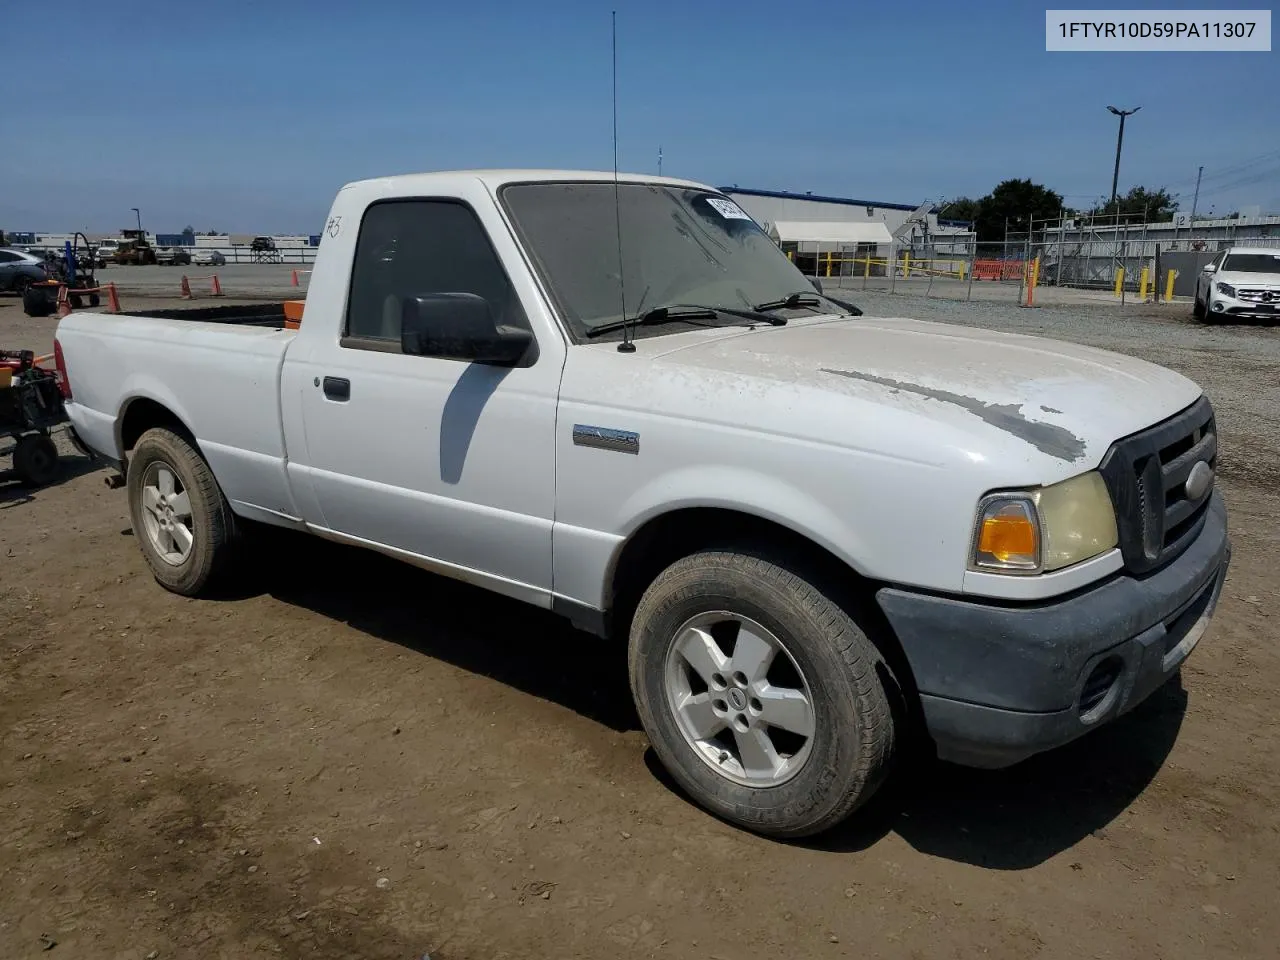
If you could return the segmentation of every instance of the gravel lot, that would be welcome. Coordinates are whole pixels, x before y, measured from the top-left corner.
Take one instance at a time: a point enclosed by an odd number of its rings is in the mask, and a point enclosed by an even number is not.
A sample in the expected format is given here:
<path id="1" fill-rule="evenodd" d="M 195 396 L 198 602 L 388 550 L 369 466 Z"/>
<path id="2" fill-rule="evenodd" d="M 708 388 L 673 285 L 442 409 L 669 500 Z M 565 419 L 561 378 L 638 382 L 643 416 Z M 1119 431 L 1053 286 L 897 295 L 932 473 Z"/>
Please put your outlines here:
<path id="1" fill-rule="evenodd" d="M 1272 958 L 1280 935 L 1280 668 L 1275 621 L 1280 607 L 1280 327 L 1200 328 L 1182 307 L 1018 307 L 847 291 L 867 311 L 1046 334 L 1139 355 L 1192 375 L 1216 402 L 1223 437 L 1222 484 L 1230 509 L 1236 557 L 1214 627 L 1177 679 L 1126 719 L 1062 750 L 994 774 L 935 764 L 893 789 L 850 825 L 812 844 L 763 841 L 712 820 L 679 796 L 656 767 L 628 700 L 623 651 L 571 630 L 550 616 L 365 553 L 287 536 L 262 555 L 240 594 L 196 602 L 166 594 L 149 577 L 132 537 L 123 492 L 107 490 L 91 465 L 71 456 L 61 482 L 32 493 L 0 478 L 0 956 L 398 958 L 682 957 L 953 957 Z M 27 320 L 11 299 L 0 298 L 0 346 L 51 349 L 54 322 Z"/>

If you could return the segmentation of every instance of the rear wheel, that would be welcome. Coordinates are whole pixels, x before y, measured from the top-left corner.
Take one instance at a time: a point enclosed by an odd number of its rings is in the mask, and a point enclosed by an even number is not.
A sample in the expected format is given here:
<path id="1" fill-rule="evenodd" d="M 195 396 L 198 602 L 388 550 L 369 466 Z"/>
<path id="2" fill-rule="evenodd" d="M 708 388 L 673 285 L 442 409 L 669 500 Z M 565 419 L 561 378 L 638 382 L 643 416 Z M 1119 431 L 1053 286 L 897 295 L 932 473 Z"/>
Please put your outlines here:
<path id="1" fill-rule="evenodd" d="M 223 573 L 231 556 L 235 527 L 234 516 L 205 460 L 187 439 L 168 429 L 153 428 L 142 435 L 129 458 L 127 484 L 133 530 L 156 580 L 171 591 L 186 596 L 197 596 Z"/>
<path id="2" fill-rule="evenodd" d="M 19 438 L 12 454 L 13 467 L 22 483 L 32 487 L 44 486 L 52 482 L 57 476 L 59 461 L 59 454 L 50 436 L 35 433 L 25 435 Z"/>
<path id="3" fill-rule="evenodd" d="M 895 745 L 895 721 L 885 683 L 889 671 L 878 649 L 844 608 L 808 578 L 766 556 L 749 551 L 705 551 L 675 562 L 648 587 L 634 615 L 629 644 L 630 679 L 638 711 L 655 752 L 671 775 L 694 800 L 714 814 L 753 831 L 783 838 L 816 834 L 839 823 L 874 794 L 888 771 Z"/>

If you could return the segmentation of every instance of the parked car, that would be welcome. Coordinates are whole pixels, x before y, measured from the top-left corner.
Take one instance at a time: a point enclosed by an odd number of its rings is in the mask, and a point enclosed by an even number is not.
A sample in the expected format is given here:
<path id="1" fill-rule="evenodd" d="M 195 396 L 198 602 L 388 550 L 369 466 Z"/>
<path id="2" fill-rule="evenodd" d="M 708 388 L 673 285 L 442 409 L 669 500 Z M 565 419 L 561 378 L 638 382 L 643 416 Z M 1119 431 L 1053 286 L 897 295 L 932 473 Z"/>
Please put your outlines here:
<path id="1" fill-rule="evenodd" d="M 200 265 L 224 265 L 226 262 L 226 258 L 220 251 L 205 249 L 204 250 L 197 248 L 193 255 L 193 263 Z"/>
<path id="2" fill-rule="evenodd" d="M 1280 248 L 1237 246 L 1221 252 L 1205 265 L 1197 279 L 1193 310 L 1195 317 L 1205 323 L 1210 324 L 1233 318 L 1246 319 L 1280 319 Z"/>
<path id="3" fill-rule="evenodd" d="M 292 528 L 375 550 L 536 605 L 627 647 L 631 693 L 657 758 L 696 802 L 733 823 L 774 836 L 812 835 L 842 820 L 872 796 L 919 722 L 945 760 L 999 768 L 1079 737 L 1127 712 L 1173 675 L 1205 634 L 1230 563 L 1225 505 L 1214 485 L 1218 430 L 1209 398 L 1187 377 L 1136 358 L 1040 338 L 899 318 L 873 318 L 817 289 L 731 198 L 699 183 L 641 176 L 493 171 L 392 177 L 346 185 L 332 205 L 299 329 L 263 329 L 264 311 L 218 308 L 136 316 L 70 312 L 57 327 L 58 361 L 76 437 L 121 472 L 139 548 L 160 585 L 195 596 L 230 572 L 247 519 Z"/>
<path id="4" fill-rule="evenodd" d="M 97 266 L 103 267 L 114 261 L 114 257 L 117 251 L 119 245 L 119 241 L 114 239 L 105 239 L 100 241 L 96 249 Z"/>
<path id="5" fill-rule="evenodd" d="M 48 272 L 45 259 L 41 256 L 26 251 L 13 248 L 0 248 L 0 291 L 11 292 L 21 294 L 30 283 L 48 279 Z"/>
<path id="6" fill-rule="evenodd" d="M 182 247 L 167 246 L 156 248 L 156 263 L 163 265 L 188 265 L 192 263 L 192 257 L 189 251 Z"/>

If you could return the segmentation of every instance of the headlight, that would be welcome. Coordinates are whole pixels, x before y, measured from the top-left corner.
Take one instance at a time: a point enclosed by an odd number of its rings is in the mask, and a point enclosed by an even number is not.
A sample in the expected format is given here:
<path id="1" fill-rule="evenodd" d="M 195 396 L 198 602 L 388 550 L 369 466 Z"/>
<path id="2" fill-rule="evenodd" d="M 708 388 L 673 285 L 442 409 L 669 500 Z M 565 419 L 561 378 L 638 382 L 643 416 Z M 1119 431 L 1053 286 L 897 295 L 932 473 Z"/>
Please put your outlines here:
<path id="1" fill-rule="evenodd" d="M 1236 289 L 1228 283 L 1218 282 L 1216 285 L 1218 292 L 1232 298 L 1236 297 L 1237 293 Z"/>
<path id="2" fill-rule="evenodd" d="M 1018 574 L 1032 574 L 1056 570 L 1096 556 L 1116 546 L 1118 538 L 1113 506 L 1101 474 L 1090 472 L 1057 484 L 1029 491 L 992 494 L 984 498 L 979 505 L 970 565 L 976 570 Z"/>

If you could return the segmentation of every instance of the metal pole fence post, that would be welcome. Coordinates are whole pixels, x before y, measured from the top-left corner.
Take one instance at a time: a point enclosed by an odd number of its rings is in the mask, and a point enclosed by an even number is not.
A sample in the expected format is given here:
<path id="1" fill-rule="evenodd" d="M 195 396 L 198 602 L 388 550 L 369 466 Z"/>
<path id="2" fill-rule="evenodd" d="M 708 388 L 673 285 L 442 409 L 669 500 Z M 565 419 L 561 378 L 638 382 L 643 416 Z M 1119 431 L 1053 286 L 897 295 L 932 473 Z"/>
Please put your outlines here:
<path id="1" fill-rule="evenodd" d="M 975 233 L 974 237 L 969 246 L 969 257 L 968 282 L 966 292 L 966 301 L 971 301 L 972 288 L 974 276 L 974 269 L 977 256 L 977 239 Z"/>
<path id="2" fill-rule="evenodd" d="M 1124 240 L 1120 241 L 1120 285 L 1121 305 L 1124 306 L 1126 302 L 1126 294 L 1125 285 L 1126 273 L 1125 268 L 1127 249 L 1127 221 L 1124 230 Z"/>
<path id="3" fill-rule="evenodd" d="M 896 240 L 890 242 L 889 252 L 889 256 L 886 262 L 886 271 L 889 275 L 890 281 L 890 286 L 889 291 L 892 295 L 896 290 L 896 280 L 897 266 L 896 249 L 897 245 Z"/>

